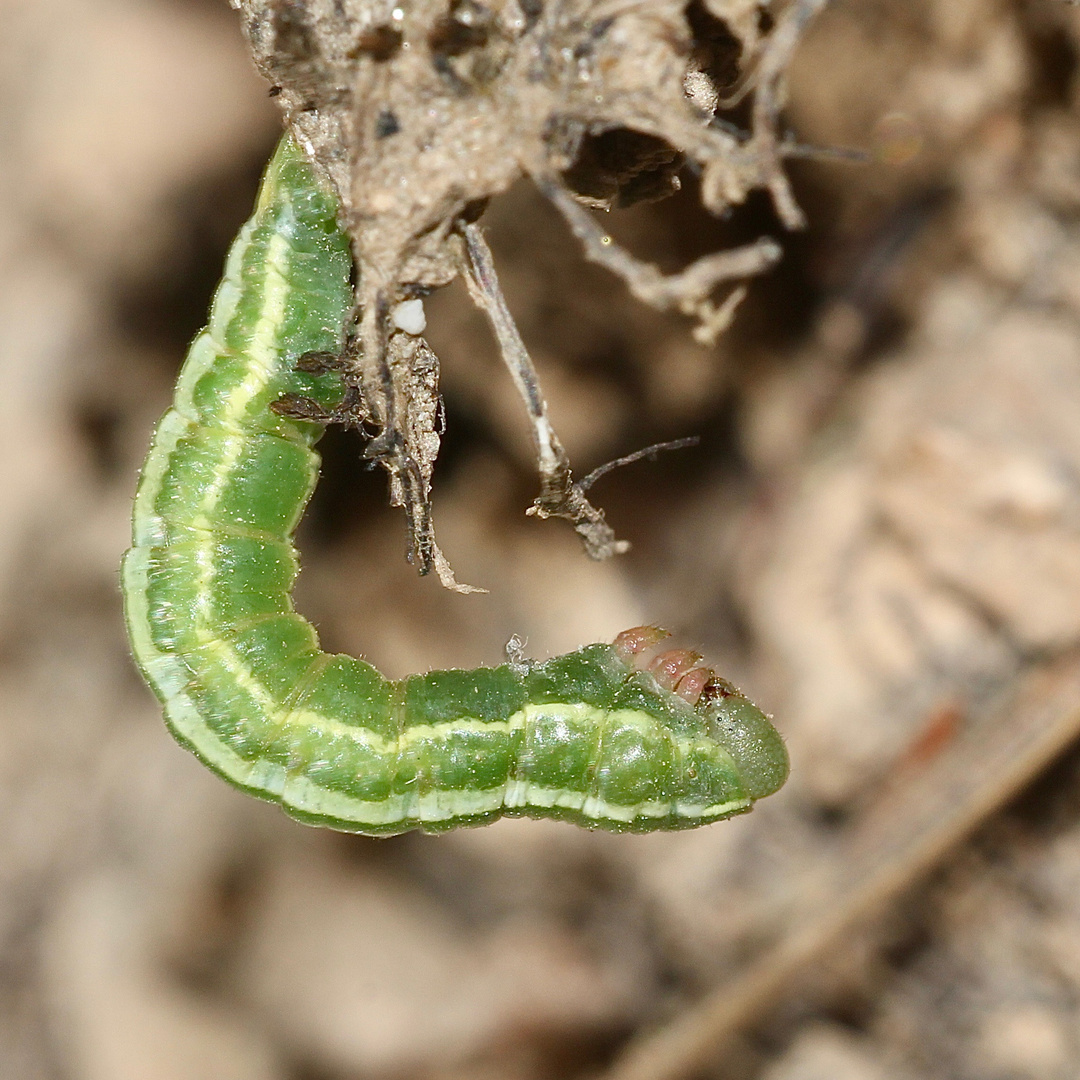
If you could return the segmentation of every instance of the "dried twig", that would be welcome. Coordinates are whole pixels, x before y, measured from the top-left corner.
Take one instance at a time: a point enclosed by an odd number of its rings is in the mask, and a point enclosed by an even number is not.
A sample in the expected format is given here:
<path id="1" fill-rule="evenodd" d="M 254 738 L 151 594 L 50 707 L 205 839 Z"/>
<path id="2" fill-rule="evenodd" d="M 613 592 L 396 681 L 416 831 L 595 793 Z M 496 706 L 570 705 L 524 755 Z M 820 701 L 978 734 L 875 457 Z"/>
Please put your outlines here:
<path id="1" fill-rule="evenodd" d="M 827 4 L 829 0 L 796 0 L 785 13 L 769 38 L 756 73 L 756 88 L 752 113 L 753 135 L 748 152 L 759 155 L 767 164 L 763 177 L 780 218 L 789 229 L 800 229 L 806 225 L 805 217 L 795 201 L 786 173 L 774 164 L 779 158 L 779 114 L 785 99 L 784 78 L 799 41 L 813 19 Z"/>
<path id="2" fill-rule="evenodd" d="M 395 397 L 404 406 L 395 428 L 401 437 L 396 469 L 390 469 L 391 504 L 405 509 L 409 530 L 412 560 L 423 574 L 433 568 L 445 588 L 461 593 L 483 593 L 484 589 L 458 582 L 448 561 L 437 544 L 431 510 L 431 478 L 441 442 L 437 427 L 440 408 L 438 359 L 424 339 L 402 332 L 391 335 L 387 349 L 390 375 Z"/>
<path id="3" fill-rule="evenodd" d="M 528 512 L 542 518 L 559 517 L 569 520 L 583 540 L 587 551 L 592 558 L 603 559 L 626 551 L 630 544 L 616 539 L 602 512 L 591 505 L 584 495 L 584 486 L 573 483 L 569 460 L 548 419 L 546 402 L 540 389 L 536 371 L 501 291 L 490 250 L 478 226 L 468 223 L 462 227 L 469 259 L 466 280 L 471 296 L 488 318 L 508 369 L 528 410 L 537 450 L 542 491 Z"/>
<path id="4" fill-rule="evenodd" d="M 614 470 L 637 462 L 644 459 L 655 460 L 657 453 L 688 448 L 700 444 L 700 438 L 695 436 L 653 444 L 630 454 L 608 462 L 594 469 L 578 483 L 578 487 L 583 491 L 587 490 L 605 475 Z"/>
<path id="5" fill-rule="evenodd" d="M 704 256 L 679 273 L 665 276 L 654 265 L 640 261 L 616 244 L 595 219 L 553 175 L 543 174 L 532 177 L 539 189 L 559 210 L 582 245 L 587 258 L 605 267 L 622 278 L 635 296 L 659 310 L 675 308 L 700 320 L 702 326 L 717 327 L 717 316 L 720 311 L 708 298 L 717 285 L 723 282 L 742 279 L 760 273 L 774 265 L 782 255 L 781 246 L 768 237 L 742 247 Z"/>

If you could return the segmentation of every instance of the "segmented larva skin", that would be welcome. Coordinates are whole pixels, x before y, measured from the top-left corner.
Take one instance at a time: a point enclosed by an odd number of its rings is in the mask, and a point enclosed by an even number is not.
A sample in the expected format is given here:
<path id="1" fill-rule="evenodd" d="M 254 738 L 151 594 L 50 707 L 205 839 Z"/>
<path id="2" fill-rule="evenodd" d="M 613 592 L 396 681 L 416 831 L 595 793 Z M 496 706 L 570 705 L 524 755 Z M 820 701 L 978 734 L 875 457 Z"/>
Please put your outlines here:
<path id="1" fill-rule="evenodd" d="M 337 206 L 297 147 L 286 137 L 269 166 L 254 214 L 233 245 L 206 329 L 193 341 L 171 407 L 159 425 L 138 486 L 131 547 L 122 564 L 126 615 L 134 655 L 177 739 L 227 780 L 306 822 L 374 836 L 482 824 L 507 814 L 548 817 L 619 832 L 692 827 L 745 811 L 784 782 L 787 754 L 769 720 L 741 694 L 722 695 L 692 706 L 631 665 L 612 645 L 592 645 L 542 663 L 432 672 L 392 682 L 363 660 L 322 652 L 313 626 L 293 610 L 290 593 L 299 566 L 292 536 L 317 479 L 319 425 L 278 416 L 268 406 L 285 393 L 305 395 L 331 408 L 342 395 L 338 377 L 297 373 L 295 360 L 307 351 L 338 351 L 352 303 L 350 246 L 337 221 Z"/>

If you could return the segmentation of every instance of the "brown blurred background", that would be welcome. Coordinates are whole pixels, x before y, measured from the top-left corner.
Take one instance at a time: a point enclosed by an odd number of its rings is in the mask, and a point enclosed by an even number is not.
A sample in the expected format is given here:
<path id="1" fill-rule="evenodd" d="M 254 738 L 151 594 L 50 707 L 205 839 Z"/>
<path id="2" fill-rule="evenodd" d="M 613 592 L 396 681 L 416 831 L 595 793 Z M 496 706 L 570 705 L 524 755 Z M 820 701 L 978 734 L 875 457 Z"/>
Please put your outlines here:
<path id="1" fill-rule="evenodd" d="M 531 1080 L 602 1075 L 633 1040 L 688 1016 L 716 1045 L 690 1062 L 651 1058 L 653 1073 L 770 1080 L 1063 1080 L 1080 1076 L 1080 811 L 1074 652 L 1080 636 L 1080 12 L 1050 0 L 834 0 L 803 45 L 791 75 L 790 124 L 805 143 L 869 149 L 870 164 L 793 163 L 793 181 L 811 226 L 786 238 L 781 268 L 754 284 L 730 334 L 713 350 L 694 344 L 685 321 L 646 310 L 604 272 L 585 264 L 553 211 L 524 185 L 495 202 L 485 219 L 504 283 L 578 473 L 652 442 L 698 433 L 700 446 L 611 473 L 593 491 L 632 553 L 605 565 L 588 562 L 568 527 L 522 516 L 536 490 L 525 418 L 479 318 L 456 285 L 428 302 L 430 341 L 443 360 L 448 429 L 434 489 L 439 538 L 460 579 L 489 588 L 487 597 L 453 596 L 406 565 L 404 524 L 349 437 L 328 436 L 323 480 L 303 528 L 299 607 L 319 625 L 327 648 L 361 652 L 389 673 L 496 662 L 512 632 L 542 657 L 650 620 L 670 627 L 777 715 L 795 766 L 787 788 L 746 817 L 691 833 L 622 838 L 522 820 L 450 835 L 373 841 L 310 830 L 227 788 L 171 742 L 126 653 L 117 583 L 137 468 L 280 127 L 225 0 L 1 0 L 0 8 L 0 1031 L 2 1080 Z M 702 214 L 690 176 L 678 197 L 611 216 L 615 237 L 665 268 L 779 227 L 764 196 L 721 223 Z M 739 1006 L 726 1027 L 692 1009 L 708 993 Z"/>

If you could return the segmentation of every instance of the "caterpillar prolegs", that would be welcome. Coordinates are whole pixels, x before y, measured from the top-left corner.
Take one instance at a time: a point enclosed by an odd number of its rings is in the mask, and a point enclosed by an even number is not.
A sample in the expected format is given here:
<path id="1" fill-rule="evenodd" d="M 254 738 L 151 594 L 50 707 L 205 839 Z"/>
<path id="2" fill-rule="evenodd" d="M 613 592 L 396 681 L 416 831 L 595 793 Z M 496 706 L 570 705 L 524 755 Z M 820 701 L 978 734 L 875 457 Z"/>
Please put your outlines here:
<path id="1" fill-rule="evenodd" d="M 488 669 L 435 671 L 392 682 L 364 660 L 322 652 L 314 628 L 293 609 L 290 593 L 299 567 L 292 537 L 317 479 L 319 424 L 278 415 L 269 406 L 285 395 L 311 398 L 331 412 L 342 394 L 340 377 L 296 370 L 302 354 L 340 350 L 352 303 L 350 247 L 337 221 L 337 203 L 296 145 L 286 136 L 268 167 L 254 213 L 234 243 L 204 331 L 195 338 L 141 474 L 133 515 L 133 542 L 122 569 L 127 624 L 134 656 L 177 739 L 228 781 L 306 822 L 374 836 L 482 824 L 505 815 L 548 817 L 619 832 L 688 828 L 740 813 L 781 786 L 789 769 L 784 745 L 764 713 L 685 652 L 664 652 L 644 671 L 641 656 L 659 637 L 646 627 L 544 662 L 516 662 Z"/>

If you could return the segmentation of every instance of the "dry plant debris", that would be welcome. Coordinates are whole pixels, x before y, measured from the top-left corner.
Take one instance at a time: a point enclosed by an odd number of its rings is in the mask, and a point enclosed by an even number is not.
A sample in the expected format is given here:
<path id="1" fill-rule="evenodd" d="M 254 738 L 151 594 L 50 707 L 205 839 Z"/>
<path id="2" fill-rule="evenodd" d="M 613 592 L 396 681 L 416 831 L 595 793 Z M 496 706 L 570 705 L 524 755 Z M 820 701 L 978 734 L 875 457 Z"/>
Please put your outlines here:
<path id="1" fill-rule="evenodd" d="M 345 380 L 362 391 L 357 421 L 375 433 L 365 453 L 391 473 L 391 501 L 407 510 L 413 561 L 424 574 L 434 567 L 445 585 L 461 590 L 435 542 L 429 499 L 431 466 L 438 444 L 431 351 L 401 346 L 395 310 L 464 274 L 474 301 L 487 313 L 532 423 L 542 487 L 531 513 L 572 521 L 591 557 L 604 559 L 627 549 L 572 478 L 569 459 L 550 423 L 537 376 L 501 294 L 493 263 L 476 222 L 487 201 L 527 175 L 564 216 L 589 258 L 621 276 L 636 297 L 660 310 L 676 309 L 696 319 L 698 340 L 712 343 L 729 323 L 743 292 L 736 286 L 717 304 L 717 289 L 765 270 L 779 260 L 781 247 L 771 238 L 703 257 L 669 277 L 616 245 L 586 206 L 606 208 L 661 198 L 676 191 L 684 163 L 700 170 L 703 203 L 714 214 L 723 214 L 757 187 L 769 191 L 783 225 L 798 229 L 804 222 L 781 165 L 785 153 L 801 152 L 778 131 L 784 75 L 802 31 L 827 0 L 797 0 L 770 16 L 753 0 L 563 0 L 232 0 L 241 11 L 253 53 L 292 129 L 325 168 L 341 194 L 358 270 L 355 339 Z M 717 117 L 716 109 L 751 93 L 750 130 L 744 133 Z"/>

